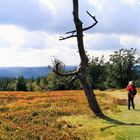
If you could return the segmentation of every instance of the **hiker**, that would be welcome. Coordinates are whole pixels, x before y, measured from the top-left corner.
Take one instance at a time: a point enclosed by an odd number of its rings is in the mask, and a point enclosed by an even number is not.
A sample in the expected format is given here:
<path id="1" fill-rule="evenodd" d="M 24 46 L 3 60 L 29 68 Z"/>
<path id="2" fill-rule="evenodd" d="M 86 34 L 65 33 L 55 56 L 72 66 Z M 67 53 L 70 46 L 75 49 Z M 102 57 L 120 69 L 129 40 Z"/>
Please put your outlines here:
<path id="1" fill-rule="evenodd" d="M 136 93 L 133 92 L 137 90 L 136 89 L 133 83 L 133 81 L 130 81 L 127 87 L 128 93 L 128 110 L 130 110 L 130 106 L 132 105 L 132 108 L 135 109 L 134 98 Z"/>

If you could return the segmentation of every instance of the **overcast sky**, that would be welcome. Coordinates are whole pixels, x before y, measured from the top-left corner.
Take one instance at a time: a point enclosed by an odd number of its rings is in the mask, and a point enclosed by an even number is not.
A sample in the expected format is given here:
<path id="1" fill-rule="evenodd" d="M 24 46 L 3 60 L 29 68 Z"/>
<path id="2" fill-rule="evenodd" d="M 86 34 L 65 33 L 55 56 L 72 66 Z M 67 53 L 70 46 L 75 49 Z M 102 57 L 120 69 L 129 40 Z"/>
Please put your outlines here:
<path id="1" fill-rule="evenodd" d="M 76 65 L 80 62 L 78 53 L 77 52 L 77 48 L 76 39 L 72 39 L 61 41 L 59 41 L 59 36 L 64 36 L 65 32 L 73 30 L 74 26 L 72 14 L 72 0 L 0 0 L 0 67 L 7 66 L 46 66 L 51 64 L 54 57 L 58 58 L 63 61 L 67 65 Z M 79 0 L 80 12 L 80 17 L 83 23 L 84 28 L 85 27 L 92 24 L 92 20 L 86 13 L 86 9 L 93 15 L 95 15 L 99 23 L 95 27 L 90 30 L 85 32 L 84 40 L 85 48 L 90 56 L 100 56 L 105 55 L 105 58 L 108 59 L 108 55 L 121 48 L 131 48 L 131 47 L 139 49 L 140 47 L 140 0 Z"/>

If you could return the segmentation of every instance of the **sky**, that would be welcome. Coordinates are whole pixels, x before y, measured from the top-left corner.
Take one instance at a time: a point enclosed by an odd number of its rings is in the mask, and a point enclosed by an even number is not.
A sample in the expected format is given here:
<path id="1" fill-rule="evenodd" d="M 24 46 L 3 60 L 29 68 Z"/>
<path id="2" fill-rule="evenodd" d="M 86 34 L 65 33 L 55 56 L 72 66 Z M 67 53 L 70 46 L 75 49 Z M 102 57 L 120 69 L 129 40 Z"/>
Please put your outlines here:
<path id="1" fill-rule="evenodd" d="M 0 0 L 0 67 L 19 66 L 24 66 L 28 67 L 33 66 L 46 66 L 51 65 L 54 58 L 58 58 L 67 65 L 78 65 L 80 62 L 79 54 L 78 54 L 76 38 L 71 38 L 63 41 L 59 41 L 59 36 L 65 36 L 65 33 L 68 31 L 74 30 L 74 27 L 72 11 L 73 11 L 72 0 L 6 0 Z M 84 43 L 85 49 L 90 57 L 100 57 L 104 54 L 105 60 L 108 60 L 110 54 L 113 54 L 113 52 L 122 48 L 137 48 L 139 53 L 140 43 L 140 0 L 79 0 L 79 6 L 80 18 L 83 23 L 83 27 L 87 27 L 93 23 L 93 21 L 86 13 L 87 9 L 91 14 L 95 16 L 98 21 L 98 24 L 88 31 L 84 32 Z"/>

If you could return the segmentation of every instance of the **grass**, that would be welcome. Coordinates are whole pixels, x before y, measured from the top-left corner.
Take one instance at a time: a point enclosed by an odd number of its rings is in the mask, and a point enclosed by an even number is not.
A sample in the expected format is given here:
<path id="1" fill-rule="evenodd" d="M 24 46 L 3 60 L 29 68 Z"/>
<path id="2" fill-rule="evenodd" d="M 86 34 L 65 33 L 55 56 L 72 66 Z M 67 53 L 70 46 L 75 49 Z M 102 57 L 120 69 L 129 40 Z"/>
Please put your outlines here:
<path id="1" fill-rule="evenodd" d="M 93 139 L 102 140 L 140 140 L 140 136 L 139 132 L 140 126 L 140 119 L 139 115 L 140 111 L 140 106 L 139 101 L 140 97 L 138 94 L 136 97 L 136 110 L 127 110 L 127 95 L 125 90 L 110 90 L 106 91 L 95 91 L 96 96 L 103 112 L 109 117 L 111 121 L 104 120 L 97 117 L 89 110 L 88 104 L 83 91 L 59 91 L 43 93 L 31 92 L 0 92 L 0 140 L 18 140 L 95 140 Z M 118 123 L 123 122 L 124 124 Z"/>

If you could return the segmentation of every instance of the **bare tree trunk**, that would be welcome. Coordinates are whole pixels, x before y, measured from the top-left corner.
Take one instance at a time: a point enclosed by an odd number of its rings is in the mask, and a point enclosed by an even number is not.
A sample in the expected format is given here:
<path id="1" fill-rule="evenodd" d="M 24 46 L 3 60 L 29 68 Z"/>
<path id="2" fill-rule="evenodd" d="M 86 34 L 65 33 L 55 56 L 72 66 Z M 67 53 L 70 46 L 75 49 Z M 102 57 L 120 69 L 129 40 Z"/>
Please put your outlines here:
<path id="1" fill-rule="evenodd" d="M 90 84 L 90 82 L 89 84 L 85 76 L 81 76 L 80 79 L 81 82 L 86 96 L 89 104 L 89 106 L 93 113 L 98 116 L 102 115 L 102 110 L 101 110 L 96 98 L 96 97 Z"/>
<path id="2" fill-rule="evenodd" d="M 59 62 L 54 66 L 55 68 L 53 70 L 55 73 L 61 76 L 74 76 L 72 80 L 79 79 L 82 84 L 83 88 L 89 104 L 90 108 L 97 116 L 101 116 L 102 112 L 102 110 L 100 108 L 95 95 L 91 86 L 86 77 L 86 70 L 88 66 L 88 58 L 85 51 L 84 47 L 83 36 L 83 31 L 84 31 L 88 30 L 93 27 L 97 24 L 97 21 L 95 17 L 93 16 L 87 11 L 87 14 L 96 22 L 92 24 L 92 25 L 85 28 L 82 27 L 82 23 L 79 17 L 78 0 L 73 0 L 73 14 L 74 22 L 76 30 L 71 31 L 66 33 L 67 34 L 72 34 L 72 35 L 65 37 L 63 37 L 61 36 L 60 40 L 68 39 L 69 38 L 76 37 L 77 39 L 77 41 L 78 49 L 81 61 L 80 65 L 76 72 L 70 73 L 60 73 L 58 65 L 60 64 Z"/>
<path id="3" fill-rule="evenodd" d="M 83 37 L 83 33 L 82 29 L 83 31 L 82 23 L 79 18 L 79 15 L 78 10 L 79 12 L 78 5 L 78 0 L 73 0 L 73 13 L 74 19 L 75 29 L 76 27 L 77 38 L 78 48 L 81 60 L 81 65 L 83 68 L 87 67 L 88 63 L 88 56 L 87 58 L 84 48 Z M 85 70 L 84 68 L 83 70 Z"/>
<path id="4" fill-rule="evenodd" d="M 81 82 L 86 96 L 90 107 L 93 112 L 97 115 L 102 114 L 102 110 L 100 108 L 94 93 L 92 88 L 90 84 L 87 80 L 86 75 L 86 71 L 88 64 L 88 58 L 86 54 L 84 49 L 83 36 L 83 30 L 82 23 L 79 18 L 78 7 L 78 0 L 73 0 L 73 10 L 74 22 L 76 29 L 77 37 L 77 41 L 79 53 L 81 61 L 79 75 L 78 73 L 78 77 Z"/>

